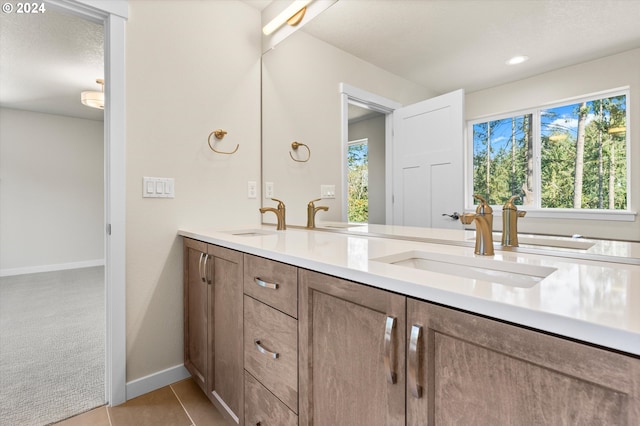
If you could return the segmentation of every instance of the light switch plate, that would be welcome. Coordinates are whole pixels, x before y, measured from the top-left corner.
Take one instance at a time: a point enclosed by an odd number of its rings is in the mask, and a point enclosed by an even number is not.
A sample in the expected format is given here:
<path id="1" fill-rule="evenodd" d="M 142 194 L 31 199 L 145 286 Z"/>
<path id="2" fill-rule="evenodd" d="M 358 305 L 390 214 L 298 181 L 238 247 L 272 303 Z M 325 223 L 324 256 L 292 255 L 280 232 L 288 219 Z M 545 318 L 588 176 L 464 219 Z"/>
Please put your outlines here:
<path id="1" fill-rule="evenodd" d="M 143 177 L 143 198 L 175 198 L 175 182 L 174 178 Z"/>
<path id="2" fill-rule="evenodd" d="M 321 185 L 321 198 L 324 199 L 335 199 L 336 195 L 335 194 L 335 185 Z"/>

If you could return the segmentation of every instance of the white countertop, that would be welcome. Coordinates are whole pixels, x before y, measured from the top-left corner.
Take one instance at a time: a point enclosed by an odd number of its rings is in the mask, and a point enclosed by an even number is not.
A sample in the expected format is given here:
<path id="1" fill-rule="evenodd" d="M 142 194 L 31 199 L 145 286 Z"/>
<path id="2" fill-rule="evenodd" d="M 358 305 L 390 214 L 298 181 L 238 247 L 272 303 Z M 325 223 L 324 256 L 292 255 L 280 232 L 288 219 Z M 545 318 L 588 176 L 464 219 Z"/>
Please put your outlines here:
<path id="1" fill-rule="evenodd" d="M 520 247 L 505 249 L 513 252 L 549 255 L 549 251 L 554 251 L 554 255 L 573 258 L 605 261 L 640 265 L 640 242 L 633 242 L 554 236 L 548 236 L 518 233 Z M 322 222 L 318 224 L 318 228 L 332 231 L 358 235 L 389 237 L 399 239 L 421 240 L 422 242 L 445 243 L 473 247 L 475 243 L 475 231 L 466 231 L 458 229 L 423 228 L 402 226 L 367 224 L 361 225 L 336 222 Z M 495 250 L 502 250 L 500 244 L 501 232 L 494 232 Z"/>
<path id="2" fill-rule="evenodd" d="M 471 247 L 373 237 L 369 234 L 341 233 L 295 229 L 276 231 L 273 226 L 257 225 L 230 229 L 181 229 L 180 235 L 373 286 L 406 295 L 587 342 L 640 356 L 640 265 L 575 259 L 510 251 L 498 251 L 490 260 L 557 269 L 539 283 L 527 288 L 432 272 L 370 260 L 411 251 L 429 252 L 447 256 L 487 260 L 485 256 L 476 256 Z M 256 230 L 264 234 L 232 235 L 237 231 Z M 411 229 L 433 235 L 443 230 Z"/>

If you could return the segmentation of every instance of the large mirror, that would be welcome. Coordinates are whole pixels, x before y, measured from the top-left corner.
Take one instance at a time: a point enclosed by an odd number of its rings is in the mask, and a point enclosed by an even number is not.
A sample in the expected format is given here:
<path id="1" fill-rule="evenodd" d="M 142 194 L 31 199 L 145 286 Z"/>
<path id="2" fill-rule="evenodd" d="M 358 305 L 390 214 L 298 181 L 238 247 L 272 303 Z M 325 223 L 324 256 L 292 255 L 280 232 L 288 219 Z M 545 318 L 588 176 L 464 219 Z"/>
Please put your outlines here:
<path id="1" fill-rule="evenodd" d="M 636 24 L 640 11 L 640 1 L 541 0 L 378 1 L 340 0 L 263 56 L 262 90 L 263 108 L 263 183 L 274 189 L 272 194 L 263 190 L 263 205 L 273 205 L 270 195 L 287 203 L 287 224 L 305 226 L 308 202 L 326 195 L 316 205 L 328 206 L 330 210 L 317 212 L 317 220 L 343 222 L 350 219 L 347 196 L 349 164 L 357 168 L 363 149 L 360 143 L 390 136 L 389 105 L 408 105 L 459 89 L 464 89 L 464 121 L 620 87 L 629 87 L 632 92 L 630 110 L 639 110 L 640 104 L 634 94 L 640 87 L 640 27 Z M 377 148 L 369 141 L 369 222 L 391 224 L 389 170 L 382 170 L 386 160 L 375 157 L 380 150 L 389 152 L 389 148 Z M 605 222 L 581 221 L 587 231 L 580 232 L 588 236 L 640 240 L 637 216 L 634 221 Z M 532 219 L 522 222 L 523 231 L 563 235 L 567 233 L 566 220 Z M 630 134 L 631 158 L 640 158 L 640 144 L 637 132 Z M 515 54 L 529 55 L 529 61 L 510 67 L 504 63 Z M 631 210 L 639 210 L 640 188 L 631 186 Z M 640 181 L 638 161 L 632 160 L 631 181 Z M 291 146 L 295 140 L 309 146 L 310 160 L 305 162 L 308 152 Z M 353 88 L 366 99 L 348 95 L 344 87 Z M 638 115 L 631 118 L 630 126 L 640 126 Z M 367 128 L 377 130 L 379 136 L 369 136 Z M 269 224 L 274 219 L 266 216 L 262 219 Z"/>

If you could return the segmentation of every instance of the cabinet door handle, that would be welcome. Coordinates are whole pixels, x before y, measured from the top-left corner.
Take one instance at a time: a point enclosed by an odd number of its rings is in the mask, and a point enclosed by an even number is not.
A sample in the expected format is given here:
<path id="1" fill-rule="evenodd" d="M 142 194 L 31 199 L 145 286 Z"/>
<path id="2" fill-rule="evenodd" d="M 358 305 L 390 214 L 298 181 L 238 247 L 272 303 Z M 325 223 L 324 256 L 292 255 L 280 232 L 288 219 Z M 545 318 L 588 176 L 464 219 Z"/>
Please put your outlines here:
<path id="1" fill-rule="evenodd" d="M 205 255 L 204 268 L 205 272 L 205 276 L 207 284 L 212 284 L 212 278 L 211 278 L 213 274 L 211 273 L 210 272 L 211 267 L 208 267 L 208 262 L 211 257 L 210 255 Z"/>
<path id="2" fill-rule="evenodd" d="M 411 331 L 409 346 L 408 369 L 408 377 L 409 385 L 412 395 L 417 399 L 421 398 L 422 394 L 422 386 L 418 384 L 418 378 L 420 362 L 419 355 L 419 346 L 422 335 L 422 326 L 413 324 Z"/>
<path id="3" fill-rule="evenodd" d="M 199 271 L 200 277 L 202 282 L 206 282 L 203 266 L 203 260 L 206 255 L 205 253 L 200 253 L 199 266 Z"/>
<path id="4" fill-rule="evenodd" d="M 393 340 L 396 327 L 396 317 L 387 316 L 386 320 L 384 340 L 384 361 L 387 377 L 387 381 L 391 384 L 395 384 L 397 380 L 397 376 L 394 371 L 395 359 L 395 354 Z"/>
<path id="5" fill-rule="evenodd" d="M 276 290 L 279 288 L 279 284 L 267 282 L 263 280 L 259 277 L 254 277 L 254 282 L 258 285 L 262 287 L 271 289 Z"/>
<path id="6" fill-rule="evenodd" d="M 271 358 L 276 359 L 279 357 L 279 353 L 275 352 L 272 352 L 263 347 L 259 339 L 254 339 L 254 343 L 256 347 L 259 352 L 270 356 Z"/>

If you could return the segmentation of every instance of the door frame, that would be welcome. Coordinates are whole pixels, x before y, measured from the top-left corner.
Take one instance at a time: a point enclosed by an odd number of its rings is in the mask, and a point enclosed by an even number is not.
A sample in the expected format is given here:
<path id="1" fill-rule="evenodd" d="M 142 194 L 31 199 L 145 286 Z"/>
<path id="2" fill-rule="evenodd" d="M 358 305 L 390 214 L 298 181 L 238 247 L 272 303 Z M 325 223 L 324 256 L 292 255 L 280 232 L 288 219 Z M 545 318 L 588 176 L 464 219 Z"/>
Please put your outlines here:
<path id="1" fill-rule="evenodd" d="M 104 148 L 105 244 L 104 248 L 105 260 L 106 337 L 105 342 L 105 398 L 107 403 L 112 406 L 126 402 L 126 301 L 125 240 L 125 100 L 125 23 L 128 17 L 128 0 L 45 0 L 47 5 L 103 25 L 104 29 L 105 94 L 104 123 Z"/>
<path id="2" fill-rule="evenodd" d="M 341 138 L 342 142 L 341 167 L 342 204 L 341 219 L 344 223 L 348 221 L 348 189 L 347 180 L 348 170 L 347 159 L 349 138 L 348 133 L 348 105 L 352 104 L 385 114 L 385 221 L 387 225 L 393 223 L 393 198 L 392 189 L 393 177 L 391 172 L 393 163 L 392 153 L 393 133 L 393 111 L 403 106 L 400 103 L 345 83 L 340 83 L 339 88 L 341 100 Z"/>

